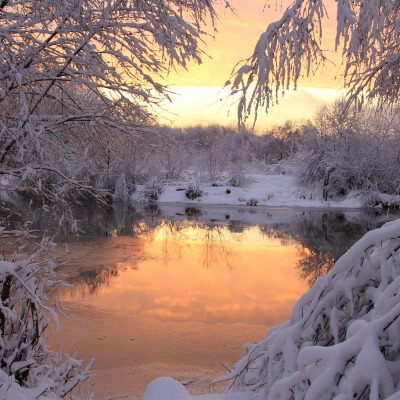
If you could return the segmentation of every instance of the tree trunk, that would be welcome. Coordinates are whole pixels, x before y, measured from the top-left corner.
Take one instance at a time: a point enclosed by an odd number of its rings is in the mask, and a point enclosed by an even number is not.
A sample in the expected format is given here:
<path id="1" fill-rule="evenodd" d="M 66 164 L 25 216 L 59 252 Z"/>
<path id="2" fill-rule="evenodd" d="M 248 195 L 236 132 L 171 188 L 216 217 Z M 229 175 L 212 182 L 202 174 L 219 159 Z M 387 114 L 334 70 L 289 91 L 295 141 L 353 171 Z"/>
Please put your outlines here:
<path id="1" fill-rule="evenodd" d="M 334 168 L 332 168 L 327 170 L 324 178 L 323 191 L 323 197 L 324 201 L 327 201 L 328 197 L 328 190 L 330 175 L 334 170 Z"/>

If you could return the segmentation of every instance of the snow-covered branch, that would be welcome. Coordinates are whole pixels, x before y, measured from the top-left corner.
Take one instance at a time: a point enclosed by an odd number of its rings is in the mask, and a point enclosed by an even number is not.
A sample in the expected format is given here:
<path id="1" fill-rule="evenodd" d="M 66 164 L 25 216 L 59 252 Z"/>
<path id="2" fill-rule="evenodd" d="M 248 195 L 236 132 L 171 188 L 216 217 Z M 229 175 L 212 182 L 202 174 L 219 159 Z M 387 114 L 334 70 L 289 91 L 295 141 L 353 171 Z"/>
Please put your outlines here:
<path id="1" fill-rule="evenodd" d="M 251 57 L 242 64 L 234 73 L 235 77 L 232 87 L 232 93 L 241 93 L 238 111 L 238 116 L 240 122 L 255 110 L 256 114 L 259 107 L 263 107 L 267 111 L 278 100 L 279 96 L 292 86 L 296 88 L 300 75 L 308 75 L 315 72 L 326 59 L 320 45 L 322 34 L 322 19 L 326 15 L 323 0 L 311 1 L 296 0 L 285 12 L 280 20 L 270 24 L 266 30 L 260 37 Z"/>
<path id="2" fill-rule="evenodd" d="M 270 24 L 260 38 L 251 57 L 239 65 L 234 72 L 234 81 L 232 85 L 232 94 L 241 93 L 238 111 L 240 122 L 254 111 L 257 117 L 257 109 L 263 107 L 266 112 L 290 88 L 296 89 L 300 77 L 316 73 L 321 65 L 328 59 L 321 45 L 323 36 L 323 19 L 327 17 L 324 6 L 325 0 L 308 1 L 304 0 L 296 0 L 284 13 L 280 20 Z M 337 51 L 341 48 L 344 59 L 344 86 L 348 91 L 348 100 L 359 104 L 377 99 L 380 106 L 398 104 L 400 84 L 399 75 L 400 6 L 397 0 L 338 0 L 337 5 L 337 30 L 335 45 Z"/>
<path id="3" fill-rule="evenodd" d="M 0 357 L 1 361 L 0 378 L 0 397 L 27 400 L 39 398 L 49 398 L 60 399 L 65 397 L 78 384 L 88 378 L 93 360 L 85 367 L 82 361 L 76 360 L 69 356 L 64 360 L 58 355 L 48 350 L 44 342 L 44 332 L 50 322 L 55 324 L 59 328 L 58 318 L 54 309 L 48 305 L 50 295 L 60 283 L 54 269 L 58 260 L 52 253 L 55 244 L 46 237 L 37 243 L 29 232 L 22 231 L 16 232 L 8 232 L 1 227 L 1 245 L 0 272 L 1 288 L 0 311 Z"/>

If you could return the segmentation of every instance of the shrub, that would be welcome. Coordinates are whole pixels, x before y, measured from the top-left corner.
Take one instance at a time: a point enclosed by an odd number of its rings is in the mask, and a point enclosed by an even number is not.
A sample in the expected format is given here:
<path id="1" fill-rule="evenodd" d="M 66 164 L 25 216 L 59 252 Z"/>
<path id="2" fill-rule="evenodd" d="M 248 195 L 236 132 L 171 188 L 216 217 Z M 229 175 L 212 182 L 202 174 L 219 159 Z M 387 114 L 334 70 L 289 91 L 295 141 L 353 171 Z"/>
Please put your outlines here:
<path id="1" fill-rule="evenodd" d="M 59 323 L 55 310 L 47 305 L 50 293 L 54 292 L 60 282 L 55 272 L 57 258 L 50 255 L 54 245 L 47 237 L 38 243 L 32 240 L 29 232 L 17 231 L 8 231 L 0 226 L 0 239 L 3 246 L 9 241 L 15 244 L 14 252 L 9 256 L 0 256 L 0 291 L 1 295 L 0 320 L 1 343 L 0 350 L 0 399 L 49 399 L 60 400 L 72 391 L 74 387 L 89 377 L 92 361 L 85 367 L 81 361 L 73 359 L 70 355 L 63 357 L 49 350 L 45 342 L 45 330 L 51 321 L 59 328 Z"/>
<path id="2" fill-rule="evenodd" d="M 258 204 L 258 200 L 254 198 L 252 198 L 248 200 L 247 203 L 248 206 L 257 206 Z"/>
<path id="3" fill-rule="evenodd" d="M 245 175 L 241 173 L 235 173 L 230 176 L 227 182 L 228 187 L 229 186 L 236 187 L 244 187 L 247 183 L 247 179 Z"/>
<path id="4" fill-rule="evenodd" d="M 157 201 L 159 198 L 163 190 L 163 186 L 161 182 L 155 177 L 152 177 L 146 184 L 144 188 L 143 195 L 144 202 L 145 201 Z"/>
<path id="5" fill-rule="evenodd" d="M 194 183 L 190 183 L 186 189 L 185 192 L 186 197 L 191 200 L 193 200 L 197 198 L 202 196 L 203 192 L 200 188 L 198 184 Z"/>

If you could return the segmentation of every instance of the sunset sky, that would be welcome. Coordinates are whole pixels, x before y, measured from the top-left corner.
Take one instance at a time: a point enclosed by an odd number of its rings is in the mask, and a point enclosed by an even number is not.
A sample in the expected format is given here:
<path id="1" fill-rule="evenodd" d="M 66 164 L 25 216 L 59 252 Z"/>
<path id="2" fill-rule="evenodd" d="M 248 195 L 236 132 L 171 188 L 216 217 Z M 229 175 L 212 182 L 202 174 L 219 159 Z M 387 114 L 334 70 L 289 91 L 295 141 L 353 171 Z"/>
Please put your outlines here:
<path id="1" fill-rule="evenodd" d="M 215 39 L 208 38 L 204 49 L 210 57 L 204 56 L 202 65 L 193 64 L 189 66 L 188 72 L 181 68 L 169 76 L 168 81 L 177 95 L 173 96 L 173 103 L 167 106 L 169 113 L 164 114 L 165 119 L 162 123 L 180 126 L 199 124 L 219 123 L 236 125 L 237 119 L 235 103 L 228 97 L 229 89 L 222 90 L 224 84 L 230 77 L 232 70 L 237 62 L 250 56 L 260 34 L 265 30 L 269 23 L 280 18 L 284 10 L 278 1 L 276 6 L 275 1 L 271 1 L 271 6 L 264 0 L 231 0 L 231 5 L 236 9 L 236 15 L 220 6 L 217 8 L 220 19 L 217 25 L 218 32 Z M 301 79 L 297 92 L 288 92 L 279 105 L 274 107 L 267 116 L 261 111 L 255 128 L 260 131 L 269 126 L 276 124 L 283 123 L 287 120 L 297 120 L 311 118 L 319 107 L 330 102 L 341 95 L 340 89 L 342 84 L 340 77 L 340 55 L 331 53 L 336 65 L 327 65 L 320 74 L 314 77 Z M 326 22 L 324 30 L 324 48 L 332 51 L 335 35 L 336 3 L 332 1 L 328 10 L 329 18 Z M 287 1 L 282 1 L 284 5 L 291 4 Z"/>

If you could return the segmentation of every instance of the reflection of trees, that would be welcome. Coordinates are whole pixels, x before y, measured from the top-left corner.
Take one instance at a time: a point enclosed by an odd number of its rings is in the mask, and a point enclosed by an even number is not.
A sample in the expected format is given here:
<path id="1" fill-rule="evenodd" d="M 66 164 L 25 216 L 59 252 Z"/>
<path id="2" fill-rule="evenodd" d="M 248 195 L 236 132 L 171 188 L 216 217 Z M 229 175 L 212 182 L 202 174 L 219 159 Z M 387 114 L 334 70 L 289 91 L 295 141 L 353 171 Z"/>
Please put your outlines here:
<path id="1" fill-rule="evenodd" d="M 341 255 L 345 253 L 351 246 L 369 230 L 378 226 L 377 222 L 373 222 L 371 216 L 362 217 L 351 221 L 342 213 L 308 213 L 300 219 L 296 219 L 294 226 L 294 230 L 296 237 L 301 243 L 303 248 L 299 249 L 299 253 L 300 259 L 297 264 L 300 276 L 306 279 L 311 286 L 318 277 L 322 276 L 330 270 Z"/>
<path id="2" fill-rule="evenodd" d="M 110 287 L 112 279 L 119 276 L 120 272 L 124 271 L 129 267 L 118 264 L 112 267 L 92 269 L 84 269 L 79 271 L 78 275 L 71 277 L 70 281 L 74 286 L 72 292 L 75 295 L 79 293 L 79 295 L 83 296 L 87 294 L 93 294 L 97 292 L 100 288 Z M 138 270 L 136 266 L 131 266 L 131 270 L 132 269 Z"/>
<path id="3" fill-rule="evenodd" d="M 223 265 L 225 264 L 228 269 L 231 269 L 231 259 L 236 253 L 226 245 L 227 241 L 226 237 L 226 233 L 229 232 L 226 227 L 223 227 L 219 225 L 207 225 L 202 227 L 202 236 L 201 236 L 204 248 L 203 252 L 202 265 L 208 268 L 214 265 Z"/>
<path id="4" fill-rule="evenodd" d="M 188 221 L 175 221 L 163 220 L 155 227 L 151 228 L 144 222 L 138 224 L 136 228 L 136 234 L 140 231 L 148 240 L 154 240 L 157 234 L 161 234 L 163 245 L 162 249 L 163 255 L 163 261 L 167 264 L 171 258 L 179 258 L 182 250 L 186 246 L 190 246 L 193 240 L 203 247 L 202 256 L 200 263 L 207 268 L 218 265 L 223 265 L 230 269 L 235 252 L 228 246 L 228 239 L 233 236 L 226 227 L 217 224 L 195 223 L 188 223 Z M 101 288 L 112 286 L 112 279 L 119 276 L 120 273 L 128 268 L 126 264 L 117 264 L 112 267 L 84 269 L 79 271 L 78 274 L 70 278 L 70 282 L 75 286 L 72 290 L 72 295 L 79 295 L 94 294 Z M 137 269 L 135 265 L 130 268 Z"/>
<path id="5" fill-rule="evenodd" d="M 185 214 L 189 221 L 190 220 L 196 220 L 196 221 L 200 218 L 202 214 L 201 210 L 195 207 L 187 207 L 185 210 Z"/>
<path id="6" fill-rule="evenodd" d="M 72 207 L 73 216 L 81 233 L 79 238 L 74 236 L 73 241 L 81 240 L 82 235 L 93 236 L 126 236 L 154 240 L 162 230 L 163 256 L 165 262 L 172 258 L 179 258 L 183 247 L 189 245 L 187 241 L 190 237 L 203 247 L 200 263 L 207 268 L 213 265 L 224 265 L 230 268 L 231 261 L 235 254 L 227 241 L 240 240 L 247 226 L 242 220 L 225 220 L 226 214 L 221 209 L 221 224 L 212 219 L 209 223 L 203 220 L 207 214 L 204 210 L 193 207 L 185 207 L 177 212 L 175 208 L 172 214 L 166 215 L 166 211 L 155 204 L 138 206 L 127 203 L 118 203 L 111 207 L 99 207 L 95 204 L 85 204 L 81 207 Z M 312 284 L 316 278 L 326 273 L 345 251 L 369 230 L 379 227 L 387 220 L 393 219 L 393 215 L 380 214 L 373 212 L 358 212 L 344 213 L 311 211 L 295 212 L 269 211 L 267 218 L 273 222 L 259 225 L 260 232 L 266 237 L 280 239 L 283 245 L 292 245 L 293 241 L 300 243 L 298 267 L 300 276 Z M 43 210 L 42 205 L 27 200 L 22 195 L 6 205 L 14 208 L 13 217 L 8 228 L 19 227 L 18 212 L 32 221 L 31 229 L 50 231 L 52 226 L 63 232 L 68 232 L 71 227 L 63 227 L 59 225 L 59 216 Z M 98 287 L 108 285 L 113 276 L 118 273 L 112 269 L 84 271 L 76 283 L 84 285 L 89 292 L 96 291 Z M 245 219 L 246 214 L 244 210 L 239 210 Z"/>
<path id="7" fill-rule="evenodd" d="M 134 207 L 128 203 L 116 203 L 113 207 L 107 206 L 101 206 L 95 202 L 83 202 L 79 205 L 71 204 L 68 210 L 58 210 L 55 208 L 50 209 L 41 203 L 29 198 L 17 194 L 13 194 L 15 199 L 7 205 L 13 218 L 10 222 L 10 228 L 17 228 L 22 220 L 29 221 L 30 229 L 44 231 L 48 236 L 59 232 L 58 242 L 62 242 L 65 236 L 78 232 L 82 234 L 102 236 L 114 235 L 125 236 L 132 236 L 133 228 L 138 222 L 143 219 L 144 215 L 138 213 Z M 64 218 L 67 212 L 68 218 Z M 0 213 L 2 209 L 0 206 Z"/>
<path id="8" fill-rule="evenodd" d="M 162 250 L 164 263 L 168 263 L 173 258 L 179 258 L 183 249 L 191 246 L 194 242 L 203 247 L 201 263 L 207 268 L 216 265 L 226 265 L 229 269 L 231 266 L 230 258 L 234 256 L 234 251 L 228 247 L 228 240 L 238 240 L 226 226 L 215 223 L 208 223 L 188 220 L 184 221 L 173 221 L 165 219 L 145 236 L 153 241 L 156 237 L 161 238 L 163 245 Z"/>
<path id="9" fill-rule="evenodd" d="M 315 280 L 329 272 L 332 267 L 334 266 L 335 260 L 332 253 L 329 251 L 325 251 L 319 248 L 315 248 L 309 249 L 304 247 L 299 249 L 299 253 L 300 259 L 297 263 L 301 278 L 305 279 L 310 286 L 314 285 Z"/>
<path id="10" fill-rule="evenodd" d="M 187 228 L 187 224 L 183 222 L 179 222 L 167 220 L 163 220 L 158 226 L 153 229 L 147 237 L 151 235 L 151 239 L 155 238 L 157 234 L 161 233 L 161 236 L 163 241 L 163 245 L 162 249 L 163 253 L 163 260 L 166 264 L 172 259 L 181 257 L 181 251 L 182 251 L 184 242 L 187 238 L 186 232 Z"/>
<path id="11" fill-rule="evenodd" d="M 318 277 L 325 275 L 333 266 L 338 259 L 342 255 L 360 238 L 368 231 L 379 227 L 388 220 L 393 219 L 392 217 L 374 212 L 324 212 L 312 211 L 308 212 L 295 212 L 287 221 L 261 225 L 259 227 L 262 234 L 269 238 L 279 238 L 283 246 L 292 245 L 294 240 L 302 245 L 298 250 L 300 259 L 297 264 L 300 276 L 312 285 Z"/>
<path id="12" fill-rule="evenodd" d="M 240 221 L 232 220 L 231 222 L 230 220 L 227 226 L 228 230 L 232 233 L 241 233 L 244 231 L 245 225 Z"/>
<path id="13" fill-rule="evenodd" d="M 368 231 L 380 227 L 385 221 L 391 219 L 372 212 L 356 213 L 347 213 L 327 212 L 323 213 L 317 212 L 309 212 L 296 216 L 290 224 L 292 237 L 301 243 L 302 247 L 299 250 L 300 259 L 297 264 L 300 276 L 306 279 L 311 286 L 318 277 L 322 276 L 328 272 L 339 258 L 359 239 Z"/>
<path id="14" fill-rule="evenodd" d="M 117 268 L 105 268 L 103 269 L 87 269 L 79 271 L 79 274 L 73 279 L 74 287 L 73 292 L 83 294 L 95 294 L 100 287 L 109 287 L 111 278 L 119 276 L 119 272 Z"/>
<path id="15" fill-rule="evenodd" d="M 285 224 L 281 224 L 277 223 L 278 224 L 263 225 L 259 225 L 260 232 L 266 237 L 269 238 L 278 238 L 282 240 L 286 239 L 290 240 L 294 239 L 293 233 L 288 232 L 286 228 Z M 290 229 L 291 225 L 289 225 Z"/>

